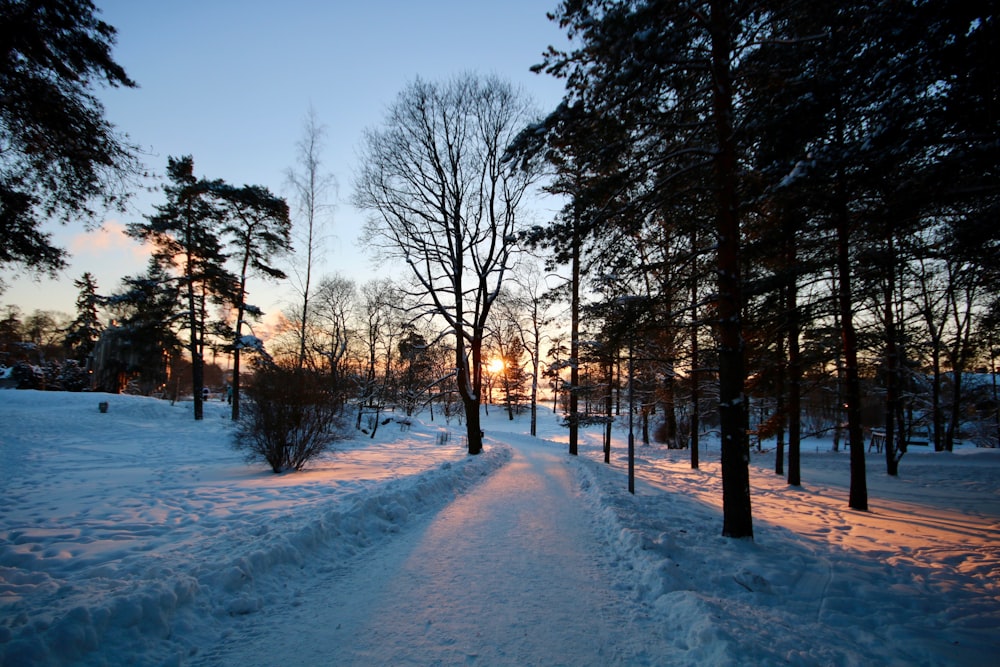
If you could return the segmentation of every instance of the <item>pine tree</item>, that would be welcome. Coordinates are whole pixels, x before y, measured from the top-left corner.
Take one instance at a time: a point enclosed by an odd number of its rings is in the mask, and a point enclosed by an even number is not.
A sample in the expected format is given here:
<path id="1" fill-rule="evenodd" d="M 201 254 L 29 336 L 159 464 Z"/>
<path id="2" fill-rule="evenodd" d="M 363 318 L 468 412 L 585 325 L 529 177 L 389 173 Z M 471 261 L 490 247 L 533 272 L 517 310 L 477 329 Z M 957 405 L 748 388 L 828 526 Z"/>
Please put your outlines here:
<path id="1" fill-rule="evenodd" d="M 743 45 L 740 40 L 754 3 L 670 1 L 611 2 L 582 0 L 562 3 L 554 16 L 581 46 L 568 54 L 550 50 L 543 69 L 567 80 L 569 102 L 562 106 L 583 105 L 600 125 L 623 124 L 634 156 L 648 155 L 642 162 L 629 164 L 645 197 L 628 197 L 643 211 L 664 210 L 676 180 L 686 183 L 693 172 L 704 175 L 711 215 L 708 232 L 714 233 L 716 281 L 714 318 L 719 366 L 719 402 L 722 444 L 723 534 L 732 537 L 753 537 L 750 497 L 747 436 L 744 415 L 744 344 L 742 334 L 743 285 L 741 276 L 740 147 L 737 142 L 735 72 Z"/>
<path id="2" fill-rule="evenodd" d="M 90 363 L 94 349 L 103 329 L 98 315 L 99 309 L 103 302 L 103 298 L 97 294 L 97 282 L 91 273 L 86 272 L 73 283 L 79 291 L 76 301 L 77 316 L 67 329 L 64 344 L 68 353 L 68 357 L 86 365 Z"/>
<path id="3" fill-rule="evenodd" d="M 65 222 L 93 219 L 98 212 L 95 202 L 104 205 L 119 203 L 127 196 L 125 183 L 141 171 L 134 149 L 104 117 L 104 108 L 91 91 L 97 85 L 131 88 L 137 86 L 110 54 L 116 35 L 115 28 L 97 18 L 95 5 L 88 0 L 7 0 L 0 3 L 0 138 L 0 266 L 19 264 L 54 273 L 65 265 L 65 251 L 55 246 L 51 235 L 40 230 L 43 222 L 55 218 Z"/>
<path id="4" fill-rule="evenodd" d="M 170 182 L 165 188 L 166 203 L 156 206 L 156 214 L 148 216 L 146 223 L 129 224 L 129 234 L 154 245 L 153 258 L 166 270 L 177 266 L 177 283 L 185 303 L 184 326 L 188 333 L 188 350 L 192 364 L 194 419 L 203 419 L 204 354 L 209 330 L 208 308 L 212 300 L 232 304 L 238 280 L 224 268 L 226 259 L 220 236 L 220 224 L 224 214 L 212 194 L 213 190 L 222 187 L 222 182 L 195 178 L 192 156 L 180 158 L 168 158 L 167 174 Z"/>
<path id="5" fill-rule="evenodd" d="M 230 258 L 238 264 L 237 283 L 233 299 L 236 310 L 235 334 L 232 345 L 233 361 L 232 396 L 232 420 L 238 420 L 240 413 L 240 368 L 241 352 L 247 345 L 243 337 L 244 318 L 250 315 L 261 315 L 260 309 L 246 302 L 248 276 L 251 272 L 273 279 L 284 279 L 287 275 L 273 264 L 274 258 L 291 250 L 289 209 L 285 200 L 275 196 L 266 188 L 259 186 L 245 186 L 238 188 L 217 184 L 212 191 L 223 202 L 225 210 L 221 231 L 231 250 Z"/>
<path id="6" fill-rule="evenodd" d="M 97 386 L 103 391 L 117 392 L 131 379 L 137 379 L 142 394 L 147 395 L 165 386 L 172 361 L 179 353 L 182 346 L 175 330 L 183 312 L 176 279 L 165 271 L 155 258 L 151 258 L 145 274 L 123 278 L 119 291 L 106 298 L 107 307 L 114 317 L 114 321 L 102 334 L 95 351 L 95 372 L 97 376 Z"/>

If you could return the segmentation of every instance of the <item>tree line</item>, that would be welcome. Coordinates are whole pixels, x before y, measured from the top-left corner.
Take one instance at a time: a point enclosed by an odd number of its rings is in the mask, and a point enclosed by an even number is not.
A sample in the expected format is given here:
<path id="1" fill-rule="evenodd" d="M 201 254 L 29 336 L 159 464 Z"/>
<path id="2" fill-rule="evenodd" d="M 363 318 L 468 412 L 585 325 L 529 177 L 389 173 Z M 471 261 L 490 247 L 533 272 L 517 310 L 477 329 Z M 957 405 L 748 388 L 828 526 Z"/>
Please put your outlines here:
<path id="1" fill-rule="evenodd" d="M 318 157 L 322 130 L 311 114 L 300 148 L 300 171 L 291 173 L 301 225 L 294 270 L 301 303 L 287 315 L 287 330 L 263 349 L 241 329 L 257 312 L 244 298 L 247 276 L 282 277 L 273 259 L 291 247 L 288 206 L 262 189 L 194 178 L 190 157 L 169 161 L 165 205 L 129 231 L 159 248 L 147 273 L 107 304 L 140 329 L 133 293 L 163 336 L 150 349 L 176 349 L 183 341 L 192 360 L 217 340 L 236 358 L 247 346 L 268 362 L 323 374 L 335 397 L 373 431 L 389 406 L 459 405 L 471 455 L 482 447 L 479 410 L 498 381 L 510 403 L 536 405 L 545 382 L 569 429 L 569 452 L 576 454 L 580 427 L 602 424 L 609 448 L 612 424 L 622 413 L 638 416 L 643 436 L 688 449 L 697 468 L 700 436 L 715 429 L 722 444 L 723 533 L 735 537 L 752 537 L 748 464 L 752 442 L 775 441 L 775 471 L 798 486 L 802 437 L 828 429 L 850 449 L 850 507 L 868 509 L 864 448 L 873 428 L 882 436 L 887 474 L 895 475 L 909 443 L 924 437 L 935 450 L 952 449 L 964 423 L 992 427 L 984 441 L 995 442 L 1000 428 L 995 391 L 969 382 L 968 371 L 994 369 L 1000 310 L 995 263 L 1000 205 L 1000 88 L 992 64 L 998 29 L 991 3 L 947 0 L 830 3 L 708 0 L 565 0 L 549 16 L 570 36 L 571 49 L 546 51 L 536 71 L 565 81 L 564 100 L 543 115 L 499 77 L 464 74 L 442 82 L 416 80 L 399 93 L 380 124 L 364 134 L 352 203 L 369 216 L 363 240 L 377 252 L 405 266 L 405 280 L 357 286 L 343 278 L 313 276 L 313 258 L 321 250 L 325 184 Z M 530 197 L 539 189 L 563 205 L 553 220 L 527 225 Z M 562 278 L 546 290 L 533 263 Z M 499 379 L 488 372 L 491 356 L 507 362 Z M 127 86 L 127 76 L 112 67 L 108 81 Z M 114 30 L 97 25 L 97 41 L 107 44 Z M 42 252 L 30 260 L 43 267 L 53 256 Z"/>
<path id="2" fill-rule="evenodd" d="M 594 295 L 589 340 L 606 357 L 625 346 L 656 359 L 667 405 L 676 405 L 677 383 L 684 378 L 692 420 L 699 419 L 698 376 L 713 376 L 723 457 L 724 533 L 735 536 L 752 535 L 746 469 L 751 398 L 770 397 L 774 408 L 767 432 L 787 434 L 789 483 L 799 484 L 802 400 L 816 378 L 833 372 L 851 455 L 851 507 L 867 510 L 862 412 L 866 404 L 881 404 L 887 472 L 895 474 L 918 414 L 928 420 L 934 447 L 950 450 L 963 419 L 962 374 L 975 367 L 991 365 L 998 309 L 996 269 L 989 259 L 998 246 L 998 84 L 987 55 L 998 47 L 996 16 L 989 3 L 921 2 L 772 3 L 585 0 L 561 3 L 551 17 L 575 40 L 570 51 L 550 49 L 537 69 L 567 81 L 561 106 L 522 135 L 514 150 L 527 158 L 543 155 L 555 175 L 549 187 L 569 200 L 556 221 L 528 235 L 588 279 Z M 581 359 L 581 329 L 573 328 L 571 359 Z M 574 312 L 588 313 L 571 287 Z"/>

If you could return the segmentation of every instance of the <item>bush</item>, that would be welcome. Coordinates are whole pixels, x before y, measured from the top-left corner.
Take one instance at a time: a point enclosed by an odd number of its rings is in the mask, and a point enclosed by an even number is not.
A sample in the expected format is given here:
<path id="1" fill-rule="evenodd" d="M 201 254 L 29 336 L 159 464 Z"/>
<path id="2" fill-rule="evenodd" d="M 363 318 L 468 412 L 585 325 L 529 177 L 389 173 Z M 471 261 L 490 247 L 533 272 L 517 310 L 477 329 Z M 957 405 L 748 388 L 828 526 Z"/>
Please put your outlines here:
<path id="1" fill-rule="evenodd" d="M 64 391 L 77 392 L 83 391 L 89 388 L 90 384 L 90 376 L 86 369 L 80 366 L 79 362 L 71 359 L 64 362 L 59 372 L 58 378 L 58 382 Z"/>
<path id="2" fill-rule="evenodd" d="M 311 459 L 329 449 L 340 436 L 341 430 L 336 394 L 328 376 L 306 371 L 299 372 L 275 367 L 258 368 L 251 384 L 246 388 L 241 406 L 241 415 L 235 433 L 234 448 L 245 453 L 248 462 L 266 461 L 276 474 L 288 470 L 299 470 Z"/>
<path id="3" fill-rule="evenodd" d="M 43 368 L 28 363 L 24 361 L 18 361 L 12 369 L 11 375 L 17 382 L 17 389 L 34 389 L 39 390 L 45 388 L 45 380 L 46 376 Z"/>

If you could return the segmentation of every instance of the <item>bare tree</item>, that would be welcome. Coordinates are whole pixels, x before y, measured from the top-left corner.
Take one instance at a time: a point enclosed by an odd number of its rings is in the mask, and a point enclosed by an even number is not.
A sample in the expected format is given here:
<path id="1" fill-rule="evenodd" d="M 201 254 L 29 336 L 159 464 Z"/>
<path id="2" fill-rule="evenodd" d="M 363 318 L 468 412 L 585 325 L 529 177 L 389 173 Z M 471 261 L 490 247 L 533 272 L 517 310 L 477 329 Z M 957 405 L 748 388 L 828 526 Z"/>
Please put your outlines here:
<path id="1" fill-rule="evenodd" d="M 497 78 L 466 74 L 441 85 L 417 80 L 404 89 L 390 108 L 382 128 L 365 133 L 353 203 L 370 213 L 366 228 L 366 239 L 388 256 L 402 258 L 410 268 L 425 308 L 444 319 L 454 337 L 457 386 L 465 411 L 469 454 L 479 454 L 482 444 L 480 421 L 483 340 L 488 315 L 513 258 L 517 224 L 524 197 L 535 174 L 505 162 L 504 152 L 519 130 L 531 120 L 528 101 L 509 84 Z"/>
<path id="2" fill-rule="evenodd" d="M 367 358 L 366 367 L 361 381 L 356 428 L 362 429 L 364 415 L 370 418 L 370 436 L 374 437 L 378 427 L 381 412 L 389 395 L 394 373 L 395 352 L 404 329 L 398 306 L 401 294 L 389 279 L 375 279 L 361 286 L 360 315 L 363 321 L 361 326 Z M 378 373 L 380 363 L 382 367 L 381 378 Z"/>
<path id="3" fill-rule="evenodd" d="M 286 177 L 292 189 L 299 226 L 293 233 L 301 254 L 304 250 L 305 260 L 304 267 L 296 267 L 293 272 L 297 280 L 301 307 L 298 314 L 299 334 L 299 346 L 297 367 L 300 371 L 306 362 L 308 329 L 311 314 L 310 308 L 312 273 L 315 264 L 318 260 L 324 229 L 332 213 L 333 205 L 326 200 L 329 195 L 338 186 L 333 175 L 322 171 L 322 152 L 325 127 L 319 123 L 314 109 L 310 107 L 303 125 L 302 137 L 296 145 L 298 166 L 286 172 Z"/>
<path id="4" fill-rule="evenodd" d="M 524 385 L 529 381 L 529 376 L 525 371 L 526 365 L 523 360 L 527 352 L 523 338 L 525 328 L 521 320 L 524 316 L 511 294 L 505 288 L 491 312 L 488 324 L 488 337 L 493 359 L 487 366 L 487 371 L 492 373 L 494 381 L 498 382 L 509 420 L 513 420 L 515 407 L 519 407 L 523 401 Z"/>
<path id="5" fill-rule="evenodd" d="M 517 328 L 521 344 L 530 364 L 530 432 L 533 436 L 537 434 L 537 409 L 539 382 L 541 371 L 541 346 L 544 335 L 542 329 L 548 322 L 547 308 L 549 303 L 543 298 L 545 287 L 541 267 L 535 262 L 528 261 L 518 265 L 515 269 L 513 280 L 516 288 L 508 295 L 510 300 L 505 304 L 509 319 Z"/>
<path id="6" fill-rule="evenodd" d="M 340 275 L 325 276 L 318 285 L 313 299 L 315 332 L 310 336 L 312 351 L 324 360 L 334 386 L 341 386 L 344 373 L 344 367 L 352 335 L 351 326 L 351 315 L 357 300 L 356 288 L 354 282 Z"/>

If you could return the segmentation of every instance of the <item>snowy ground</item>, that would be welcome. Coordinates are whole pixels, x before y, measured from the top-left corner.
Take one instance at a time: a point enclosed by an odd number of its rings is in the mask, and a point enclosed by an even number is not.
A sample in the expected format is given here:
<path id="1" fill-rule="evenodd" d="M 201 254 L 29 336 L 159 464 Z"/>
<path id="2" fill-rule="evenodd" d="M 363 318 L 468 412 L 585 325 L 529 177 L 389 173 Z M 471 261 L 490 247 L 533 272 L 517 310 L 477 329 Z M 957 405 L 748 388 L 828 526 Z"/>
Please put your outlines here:
<path id="1" fill-rule="evenodd" d="M 638 445 L 636 496 L 626 493 L 624 433 L 618 432 L 611 467 L 601 463 L 598 432 L 588 433 L 578 459 L 565 455 L 564 435 L 549 412 L 543 415 L 540 440 L 525 435 L 527 420 L 509 422 L 498 408 L 486 419 L 487 447 L 483 457 L 465 457 L 458 426 L 448 443 L 438 445 L 439 423 L 417 423 L 405 433 L 394 423 L 380 429 L 375 440 L 354 439 L 303 473 L 273 475 L 263 466 L 247 466 L 229 446 L 224 404 L 208 404 L 204 422 L 190 420 L 190 406 L 126 396 L 0 391 L 0 665 L 272 665 L 353 664 L 610 665 L 782 664 L 811 665 L 993 665 L 1000 638 L 1000 452 L 970 449 L 953 454 L 913 453 L 904 457 L 899 479 L 886 478 L 880 457 L 869 455 L 870 513 L 846 509 L 848 455 L 811 440 L 803 451 L 803 487 L 794 490 L 772 473 L 772 455 L 754 456 L 752 475 L 755 541 L 722 539 L 717 445 L 708 444 L 700 470 L 691 471 L 686 453 Z M 99 414 L 96 403 L 109 400 L 108 414 Z"/>

